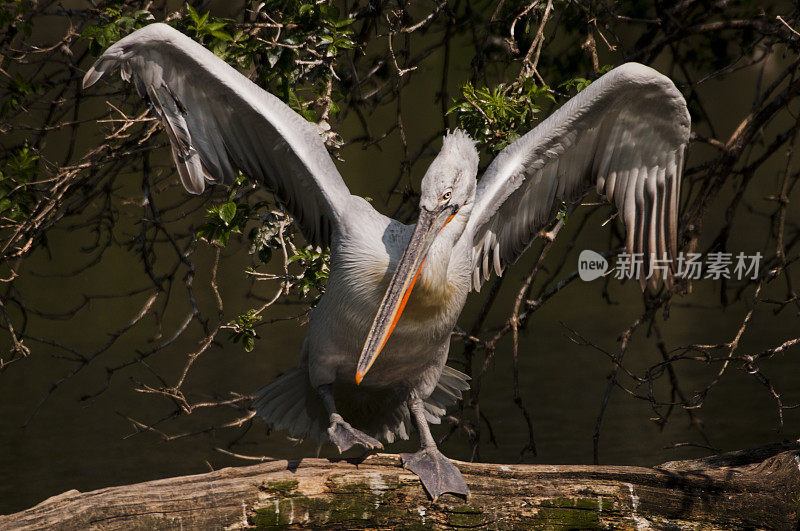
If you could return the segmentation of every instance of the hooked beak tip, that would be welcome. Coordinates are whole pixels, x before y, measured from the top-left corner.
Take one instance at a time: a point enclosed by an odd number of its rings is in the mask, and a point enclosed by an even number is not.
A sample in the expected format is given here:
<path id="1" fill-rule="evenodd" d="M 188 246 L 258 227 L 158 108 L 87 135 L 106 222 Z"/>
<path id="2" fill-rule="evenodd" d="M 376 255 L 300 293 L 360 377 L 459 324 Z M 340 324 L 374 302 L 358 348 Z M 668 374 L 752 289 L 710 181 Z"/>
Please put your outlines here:
<path id="1" fill-rule="evenodd" d="M 355 379 L 356 385 L 360 385 L 360 384 L 363 379 L 365 375 L 365 373 L 361 371 L 358 371 L 355 376 Z"/>

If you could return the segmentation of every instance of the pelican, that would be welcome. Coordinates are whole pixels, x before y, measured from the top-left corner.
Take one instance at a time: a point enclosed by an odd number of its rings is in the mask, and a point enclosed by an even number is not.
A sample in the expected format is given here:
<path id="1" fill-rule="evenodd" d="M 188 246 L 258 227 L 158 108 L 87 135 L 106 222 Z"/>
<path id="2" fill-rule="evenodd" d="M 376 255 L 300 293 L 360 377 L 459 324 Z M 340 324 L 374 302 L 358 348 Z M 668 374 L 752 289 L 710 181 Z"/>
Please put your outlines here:
<path id="1" fill-rule="evenodd" d="M 417 474 L 432 499 L 446 492 L 467 497 L 468 487 L 457 468 L 439 451 L 430 430 L 469 387 L 468 376 L 446 365 L 451 333 L 470 292 L 515 262 L 542 230 L 553 221 L 562 202 L 574 203 L 593 189 L 615 205 L 625 227 L 627 252 L 675 260 L 680 179 L 691 122 L 684 98 L 669 79 L 650 68 L 633 62 L 615 68 L 584 89 L 531 131 L 500 152 L 477 181 L 479 157 L 474 141 L 462 130 L 450 131 L 422 179 L 418 221 L 410 226 L 379 213 L 364 199 L 351 194 L 327 151 L 318 128 L 196 42 L 167 25 L 156 23 L 134 32 L 108 48 L 84 76 L 83 88 L 91 86 L 107 71 L 119 68 L 123 79 L 133 82 L 140 95 L 148 100 L 167 133 L 180 179 L 187 191 L 199 195 L 208 184 L 230 185 L 240 172 L 263 185 L 292 216 L 308 242 L 331 250 L 330 276 L 324 294 L 311 315 L 298 365 L 258 391 L 252 408 L 272 427 L 302 439 L 330 440 L 341 453 L 356 445 L 369 449 L 382 449 L 381 440 L 408 439 L 414 427 L 419 434 L 420 451 L 401 455 L 405 467 Z"/>

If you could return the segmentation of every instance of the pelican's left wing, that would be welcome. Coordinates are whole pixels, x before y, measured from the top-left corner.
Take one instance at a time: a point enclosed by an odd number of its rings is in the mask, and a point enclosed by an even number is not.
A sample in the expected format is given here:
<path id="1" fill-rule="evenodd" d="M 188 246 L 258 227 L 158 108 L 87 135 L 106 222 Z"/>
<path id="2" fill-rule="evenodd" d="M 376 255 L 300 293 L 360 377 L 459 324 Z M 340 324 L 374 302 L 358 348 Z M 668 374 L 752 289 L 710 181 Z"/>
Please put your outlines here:
<path id="1" fill-rule="evenodd" d="M 200 44 L 167 25 L 158 23 L 140 29 L 109 47 L 85 75 L 83 87 L 91 86 L 107 71 L 119 68 L 124 79 L 133 82 L 141 95 L 149 100 L 162 122 L 170 140 L 173 155 L 182 183 L 189 192 L 198 194 L 204 190 L 206 182 L 232 184 L 239 171 L 265 186 L 288 209 L 308 241 L 316 245 L 329 246 L 332 230 L 349 209 L 351 195 L 327 151 L 317 129 L 274 96 L 263 90 Z"/>
<path id="2" fill-rule="evenodd" d="M 649 67 L 629 62 L 607 73 L 566 103 L 538 126 L 502 151 L 489 166 L 477 186 L 475 202 L 466 233 L 473 238 L 473 288 L 478 290 L 493 268 L 498 275 L 527 249 L 540 230 L 554 219 L 561 204 L 577 201 L 593 187 L 617 206 L 626 229 L 628 253 L 642 253 L 646 268 L 650 256 L 676 258 L 677 214 L 680 195 L 680 177 L 690 130 L 690 118 L 684 98 L 670 80 Z M 639 279 L 644 288 L 645 279 L 643 274 Z"/>

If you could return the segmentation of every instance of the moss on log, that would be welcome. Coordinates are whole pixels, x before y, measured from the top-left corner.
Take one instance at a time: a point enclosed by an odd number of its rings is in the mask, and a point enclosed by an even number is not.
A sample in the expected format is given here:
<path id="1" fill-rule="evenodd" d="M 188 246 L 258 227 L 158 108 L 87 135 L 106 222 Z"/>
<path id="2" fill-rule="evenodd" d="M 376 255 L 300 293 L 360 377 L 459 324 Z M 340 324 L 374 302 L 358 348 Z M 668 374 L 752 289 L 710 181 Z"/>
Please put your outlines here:
<path id="1" fill-rule="evenodd" d="M 658 467 L 509 465 L 456 462 L 472 491 L 467 501 L 446 495 L 434 503 L 428 499 L 415 476 L 402 468 L 398 456 L 378 453 L 359 462 L 312 459 L 272 462 L 83 493 L 69 491 L 16 514 L 0 516 L 0 528 L 125 528 L 300 528 L 357 529 L 394 528 L 415 529 L 622 528 L 653 529 L 748 528 L 796 529 L 800 523 L 800 444 L 793 441 L 699 460 L 670 462 Z"/>

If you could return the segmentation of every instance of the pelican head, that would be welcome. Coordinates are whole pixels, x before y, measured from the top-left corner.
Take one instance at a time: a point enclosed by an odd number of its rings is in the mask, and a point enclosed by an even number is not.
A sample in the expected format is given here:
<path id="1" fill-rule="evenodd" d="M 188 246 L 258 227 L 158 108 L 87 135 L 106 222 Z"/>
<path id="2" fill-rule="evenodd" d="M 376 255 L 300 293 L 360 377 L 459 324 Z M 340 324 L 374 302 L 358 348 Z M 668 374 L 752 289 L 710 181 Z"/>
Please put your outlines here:
<path id="1" fill-rule="evenodd" d="M 460 130 L 456 130 L 444 137 L 442 149 L 429 167 L 421 183 L 420 212 L 432 212 L 441 207 L 456 207 L 453 212 L 474 198 L 479 158 L 475 143 L 468 134 Z M 444 196 L 449 191 L 448 199 L 443 202 Z"/>
<path id="2" fill-rule="evenodd" d="M 422 181 L 418 220 L 409 242 L 396 269 L 376 315 L 359 359 L 355 380 L 359 384 L 377 358 L 400 318 L 431 246 L 444 227 L 459 213 L 460 209 L 474 200 L 479 157 L 474 141 L 464 131 L 456 130 L 444 137 L 442 149 L 429 167 Z"/>

